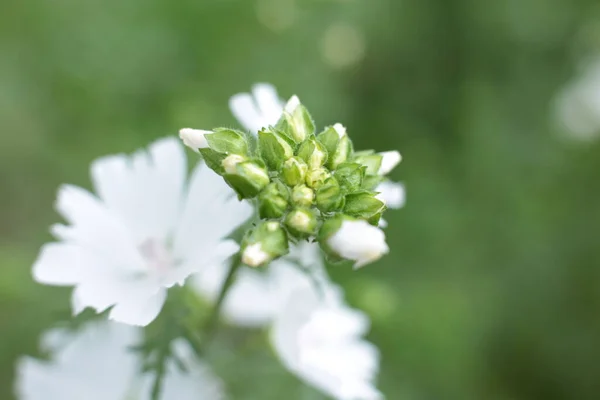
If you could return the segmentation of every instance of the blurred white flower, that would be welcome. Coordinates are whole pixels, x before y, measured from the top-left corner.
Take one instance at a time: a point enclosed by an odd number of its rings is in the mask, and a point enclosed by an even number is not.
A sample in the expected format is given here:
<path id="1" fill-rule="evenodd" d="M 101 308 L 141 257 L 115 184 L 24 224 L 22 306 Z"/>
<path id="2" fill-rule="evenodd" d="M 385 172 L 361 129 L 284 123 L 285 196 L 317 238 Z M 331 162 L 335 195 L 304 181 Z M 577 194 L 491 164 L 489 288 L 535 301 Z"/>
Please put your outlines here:
<path id="1" fill-rule="evenodd" d="M 109 319 L 135 325 L 147 325 L 158 315 L 165 300 L 168 288 L 176 284 L 181 285 L 190 274 L 201 271 L 207 266 L 223 262 L 239 249 L 234 241 L 226 239 L 227 235 L 248 218 L 253 213 L 250 205 L 238 202 L 232 191 L 219 176 L 203 165 L 197 166 L 186 186 L 186 158 L 179 140 L 172 138 L 157 141 L 150 146 L 148 151 L 139 151 L 132 156 L 118 155 L 101 158 L 92 164 L 91 173 L 98 197 L 81 188 L 65 185 L 59 191 L 56 208 L 71 225 L 58 224 L 52 227 L 52 234 L 61 241 L 44 245 L 33 267 L 34 278 L 41 283 L 63 286 L 74 286 L 72 305 L 75 315 L 88 306 L 100 312 L 112 307 Z"/>
<path id="2" fill-rule="evenodd" d="M 400 153 L 397 151 L 385 151 L 387 152 L 378 153 L 383 157 L 379 171 L 379 175 L 386 175 L 390 173 L 400 162 L 402 158 Z"/>
<path id="3" fill-rule="evenodd" d="M 585 140 L 590 140 L 600 136 L 600 58 L 583 66 L 581 74 L 570 82 L 567 85 L 559 94 L 557 98 L 556 105 L 557 116 L 561 124 L 566 130 L 566 134 L 576 139 Z"/>
<path id="4" fill-rule="evenodd" d="M 338 287 L 330 285 L 323 291 L 317 291 L 310 287 L 300 288 L 291 293 L 285 305 L 280 311 L 274 322 L 271 337 L 273 345 L 283 364 L 292 372 L 309 384 L 338 400 L 374 400 L 384 398 L 374 385 L 374 380 L 377 374 L 379 365 L 379 354 L 376 347 L 362 338 L 368 329 L 368 319 L 363 313 L 349 308 L 344 304 L 341 291 Z"/>
<path id="5" fill-rule="evenodd" d="M 404 207 L 406 201 L 406 197 L 405 188 L 403 184 L 389 181 L 384 181 L 377 186 L 375 190 L 376 192 L 380 192 L 376 196 L 377 198 L 385 203 L 388 208 L 397 209 Z"/>
<path id="6" fill-rule="evenodd" d="M 285 303 L 290 293 L 298 287 L 309 287 L 329 284 L 326 275 L 319 246 L 315 243 L 302 242 L 290 248 L 290 254 L 269 264 L 267 268 L 261 269 L 242 268 L 238 271 L 235 282 L 228 293 L 223 306 L 223 314 L 225 319 L 242 326 L 259 327 L 269 324 Z M 227 266 L 222 264 L 215 264 L 200 275 L 191 278 L 194 286 L 200 294 L 211 299 L 216 299 L 222 284 L 227 274 Z"/>
<path id="7" fill-rule="evenodd" d="M 386 243 L 385 239 L 385 235 L 382 230 L 374 226 L 363 220 L 344 220 L 339 229 L 326 241 L 330 248 L 343 258 L 356 261 L 354 268 L 356 269 L 377 260 L 390 251 Z"/>
<path id="8" fill-rule="evenodd" d="M 284 102 L 280 99 L 274 86 L 266 83 L 258 83 L 252 86 L 252 93 L 240 93 L 232 96 L 229 102 L 230 109 L 235 117 L 245 129 L 254 133 L 258 132 L 261 129 L 276 124 L 283 112 L 284 108 Z"/>
<path id="9" fill-rule="evenodd" d="M 150 398 L 154 377 L 152 373 L 142 373 L 142 364 L 138 355 L 131 351 L 130 347 L 139 344 L 143 334 L 140 329 L 120 324 L 105 321 L 100 323 L 91 323 L 78 332 L 57 329 L 47 332 L 42 339 L 42 347 L 53 354 L 51 359 L 46 361 L 28 357 L 21 358 L 17 364 L 17 373 L 15 385 L 15 395 L 20 400 L 146 400 Z M 194 357 L 186 342 L 173 342 L 172 351 L 183 364 L 187 371 L 183 371 L 172 360 L 167 363 L 167 371 L 163 381 L 161 398 L 166 399 L 189 400 L 201 399 L 210 400 L 223 400 L 225 397 L 222 383 L 203 362 Z"/>

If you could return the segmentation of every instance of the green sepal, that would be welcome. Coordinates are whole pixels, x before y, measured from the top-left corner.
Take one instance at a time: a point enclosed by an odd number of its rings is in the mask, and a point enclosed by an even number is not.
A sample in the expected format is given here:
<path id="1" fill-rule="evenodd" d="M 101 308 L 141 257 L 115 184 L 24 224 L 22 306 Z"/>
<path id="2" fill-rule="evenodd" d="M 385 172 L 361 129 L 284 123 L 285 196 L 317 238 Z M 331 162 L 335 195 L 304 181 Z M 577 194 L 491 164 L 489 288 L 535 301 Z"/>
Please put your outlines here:
<path id="1" fill-rule="evenodd" d="M 215 151 L 220 153 L 229 154 L 248 155 L 248 145 L 245 134 L 242 132 L 226 128 L 217 128 L 210 134 L 206 134 L 205 137 L 210 148 Z"/>
<path id="2" fill-rule="evenodd" d="M 219 153 L 209 148 L 200 148 L 198 150 L 202 156 L 207 166 L 212 170 L 218 174 L 221 175 L 225 174 L 225 171 L 222 165 L 222 161 L 228 156 L 222 153 Z"/>
<path id="3" fill-rule="evenodd" d="M 312 210 L 308 208 L 298 208 L 289 212 L 286 216 L 284 222 L 289 232 L 297 239 L 305 239 L 316 234 L 318 230 L 318 221 L 316 213 Z"/>
<path id="4" fill-rule="evenodd" d="M 345 198 L 338 182 L 334 177 L 329 177 L 324 183 L 316 192 L 316 205 L 319 210 L 323 212 L 328 213 L 336 211 L 340 211 L 343 207 L 345 202 Z"/>
<path id="5" fill-rule="evenodd" d="M 368 220 L 379 214 L 379 218 L 386 209 L 385 203 L 375 197 L 375 193 L 367 191 L 360 191 L 347 195 L 344 207 L 344 213 L 350 216 Z"/>
<path id="6" fill-rule="evenodd" d="M 361 185 L 366 173 L 366 167 L 360 164 L 356 163 L 341 163 L 337 168 L 334 174 L 341 187 L 346 193 L 350 193 L 360 189 Z"/>
<path id="7" fill-rule="evenodd" d="M 269 169 L 273 171 L 279 171 L 284 161 L 285 161 L 294 155 L 294 149 L 278 132 L 274 132 L 267 130 L 262 130 L 258 132 L 259 152 Z"/>

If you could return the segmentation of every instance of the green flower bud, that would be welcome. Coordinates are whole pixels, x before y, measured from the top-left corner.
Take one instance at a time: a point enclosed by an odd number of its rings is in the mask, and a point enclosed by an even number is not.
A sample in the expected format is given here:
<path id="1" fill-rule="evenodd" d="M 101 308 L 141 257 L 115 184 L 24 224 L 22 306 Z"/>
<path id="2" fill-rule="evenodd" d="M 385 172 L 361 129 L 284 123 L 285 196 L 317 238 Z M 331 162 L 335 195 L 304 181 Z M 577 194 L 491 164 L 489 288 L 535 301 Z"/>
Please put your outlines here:
<path id="1" fill-rule="evenodd" d="M 354 162 L 358 163 L 366 167 L 366 173 L 370 175 L 376 175 L 378 174 L 382 164 L 383 156 L 379 154 L 368 154 L 371 152 L 362 152 L 355 155 Z"/>
<path id="2" fill-rule="evenodd" d="M 285 107 L 283 115 L 277 125 L 277 128 L 283 131 L 297 143 L 302 143 L 309 135 L 313 135 L 315 131 L 315 125 L 311 117 L 306 108 L 302 105 L 297 97 L 293 96 L 288 102 Z"/>
<path id="3" fill-rule="evenodd" d="M 369 191 L 372 191 L 376 189 L 379 184 L 385 180 L 385 177 L 378 175 L 368 175 L 364 177 L 362 184 L 361 189 Z"/>
<path id="4" fill-rule="evenodd" d="M 253 267 L 258 267 L 266 264 L 288 253 L 289 251 L 287 234 L 278 222 L 273 221 L 261 222 L 256 228 L 247 232 L 245 237 L 242 242 L 242 262 L 247 265 Z"/>
<path id="5" fill-rule="evenodd" d="M 270 170 L 278 172 L 282 164 L 294 154 L 294 148 L 291 146 L 295 146 L 292 140 L 279 132 L 268 130 L 261 130 L 258 134 L 258 138 L 260 155 L 267 165 Z"/>
<path id="6" fill-rule="evenodd" d="M 313 169 L 313 170 L 309 171 L 306 177 L 306 185 L 311 188 L 316 189 L 322 186 L 326 179 L 327 179 L 332 175 L 327 169 L 323 168 Z"/>
<path id="7" fill-rule="evenodd" d="M 367 220 L 371 224 L 376 225 L 381 217 L 381 216 L 386 209 L 385 203 L 378 199 L 374 193 L 365 191 L 350 194 L 346 196 L 346 200 L 344 208 L 344 213 L 354 217 Z"/>
<path id="8" fill-rule="evenodd" d="M 338 211 L 344 206 L 345 198 L 339 184 L 335 178 L 332 177 L 327 179 L 321 187 L 316 191 L 316 203 L 317 207 L 320 211 L 328 213 L 331 212 Z"/>
<path id="9" fill-rule="evenodd" d="M 292 191 L 292 200 L 293 204 L 302 207 L 310 207 L 314 200 L 315 196 L 315 192 L 311 189 L 305 185 L 299 185 L 294 187 Z"/>
<path id="10" fill-rule="evenodd" d="M 298 156 L 305 161 L 308 165 L 310 169 L 314 169 L 319 168 L 323 166 L 327 160 L 327 151 L 323 145 L 315 139 L 311 138 L 302 143 L 298 150 Z"/>
<path id="11" fill-rule="evenodd" d="M 360 188 L 365 175 L 366 168 L 360 164 L 356 163 L 341 163 L 337 168 L 334 174 L 342 189 L 347 192 L 354 192 Z"/>
<path id="12" fill-rule="evenodd" d="M 231 129 L 223 128 L 216 128 L 213 133 L 206 134 L 205 137 L 209 147 L 214 151 L 225 154 L 229 154 L 248 155 L 248 144 L 243 133 Z"/>
<path id="13" fill-rule="evenodd" d="M 255 197 L 271 182 L 264 164 L 261 160 L 253 160 L 241 162 L 235 164 L 235 171 L 232 170 L 233 173 L 225 173 L 224 178 L 229 185 L 231 187 L 236 191 L 239 199 L 246 199 Z"/>
<path id="14" fill-rule="evenodd" d="M 278 181 L 277 182 L 273 182 L 266 186 L 264 190 L 259 195 L 259 216 L 263 219 L 274 219 L 282 217 L 285 213 L 289 205 L 288 200 L 289 197 L 288 188 L 282 183 Z"/>
<path id="15" fill-rule="evenodd" d="M 293 210 L 287 214 L 284 221 L 286 226 L 292 235 L 299 239 L 304 239 L 317 233 L 318 220 L 315 212 L 307 208 L 299 208 Z"/>
<path id="16" fill-rule="evenodd" d="M 332 170 L 336 169 L 339 164 L 345 163 L 352 153 L 352 144 L 347 134 L 344 126 L 338 123 L 333 126 L 326 128 L 323 132 L 319 134 L 317 138 L 323 145 L 327 151 L 328 157 L 327 166 Z"/>
<path id="17" fill-rule="evenodd" d="M 290 186 L 295 186 L 304 182 L 307 174 L 308 168 L 307 164 L 300 158 L 296 157 L 292 157 L 287 160 L 283 165 L 281 173 L 281 177 L 286 184 Z"/>
<path id="18" fill-rule="evenodd" d="M 246 161 L 246 158 L 242 156 L 236 154 L 232 154 L 222 159 L 221 164 L 225 173 L 230 174 L 235 174 L 237 171 L 237 165 L 242 162 Z"/>

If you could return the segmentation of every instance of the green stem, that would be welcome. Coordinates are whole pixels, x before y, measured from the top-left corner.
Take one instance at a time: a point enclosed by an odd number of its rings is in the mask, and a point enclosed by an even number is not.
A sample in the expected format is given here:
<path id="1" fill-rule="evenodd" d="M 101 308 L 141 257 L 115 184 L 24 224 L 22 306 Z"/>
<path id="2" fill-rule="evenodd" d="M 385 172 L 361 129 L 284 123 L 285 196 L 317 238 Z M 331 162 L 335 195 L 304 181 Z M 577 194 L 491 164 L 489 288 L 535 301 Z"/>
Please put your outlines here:
<path id="1" fill-rule="evenodd" d="M 203 347 L 212 340 L 217 330 L 221 311 L 223 304 L 228 292 L 233 284 L 236 272 L 242 266 L 241 256 L 241 252 L 238 252 L 233 258 L 227 275 L 222 285 L 217 299 L 213 306 L 204 329 L 204 334 Z"/>

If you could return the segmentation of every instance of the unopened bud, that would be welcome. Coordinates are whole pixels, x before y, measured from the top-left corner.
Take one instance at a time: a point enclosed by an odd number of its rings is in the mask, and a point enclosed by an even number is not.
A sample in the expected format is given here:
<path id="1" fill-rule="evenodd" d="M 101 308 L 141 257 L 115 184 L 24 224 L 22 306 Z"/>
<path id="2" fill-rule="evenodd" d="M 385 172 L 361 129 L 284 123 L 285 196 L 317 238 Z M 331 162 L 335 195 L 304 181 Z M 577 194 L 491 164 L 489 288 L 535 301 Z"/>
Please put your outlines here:
<path id="1" fill-rule="evenodd" d="M 248 144 L 244 134 L 235 130 L 226 128 L 217 128 L 211 133 L 206 135 L 206 139 L 210 148 L 215 151 L 224 154 L 230 154 L 247 155 L 248 151 Z"/>
<path id="2" fill-rule="evenodd" d="M 246 161 L 246 158 L 242 156 L 236 154 L 232 154 L 226 157 L 225 157 L 221 163 L 225 173 L 230 174 L 236 174 L 237 172 L 237 165 L 242 162 Z"/>
<path id="3" fill-rule="evenodd" d="M 261 190 L 265 188 L 270 182 L 267 170 L 262 161 L 258 160 L 246 161 L 235 164 L 235 170 L 224 175 L 226 182 L 237 192 L 239 199 L 244 199 L 253 198 L 257 196 Z"/>
<path id="4" fill-rule="evenodd" d="M 206 148 L 209 146 L 205 136 L 207 134 L 212 134 L 213 132 L 211 131 L 194 129 L 190 128 L 184 128 L 179 131 L 179 135 L 184 144 L 193 150 L 197 152 L 199 149 Z"/>
<path id="5" fill-rule="evenodd" d="M 292 202 L 296 205 L 302 207 L 307 207 L 311 206 L 314 200 L 315 196 L 315 192 L 310 188 L 305 185 L 299 185 L 294 187 L 292 191 Z"/>
<path id="6" fill-rule="evenodd" d="M 335 172 L 335 176 L 341 187 L 343 191 L 349 192 L 353 192 L 357 190 L 361 187 L 363 179 L 365 175 L 366 167 L 363 166 L 357 163 L 343 163 L 338 166 Z"/>
<path id="7" fill-rule="evenodd" d="M 366 167 L 366 173 L 369 175 L 379 175 L 383 160 L 383 156 L 379 154 L 372 153 L 372 151 L 366 152 L 367 151 L 356 154 L 355 155 L 354 161 Z"/>
<path id="8" fill-rule="evenodd" d="M 344 209 L 344 213 L 350 216 L 366 220 L 373 225 L 377 225 L 381 216 L 386 209 L 386 206 L 384 202 L 377 198 L 375 194 L 371 192 L 363 191 L 365 192 L 358 192 L 347 195 Z"/>
<path id="9" fill-rule="evenodd" d="M 316 191 L 316 203 L 317 207 L 320 211 L 328 213 L 330 212 L 339 211 L 343 207 L 345 199 L 342 193 L 340 185 L 334 177 L 332 177 L 327 179 L 321 187 Z"/>
<path id="10" fill-rule="evenodd" d="M 280 170 L 282 163 L 294 155 L 294 151 L 292 147 L 293 143 L 289 143 L 288 140 L 292 140 L 279 133 L 279 132 L 267 130 L 261 130 L 258 134 L 259 148 L 262 159 L 264 160 L 270 170 L 276 171 Z"/>
<path id="11" fill-rule="evenodd" d="M 283 115 L 277 125 L 280 129 L 293 139 L 297 143 L 301 143 L 310 135 L 314 134 L 315 126 L 311 116 L 306 109 L 300 102 L 297 96 L 293 96 L 285 106 Z"/>
<path id="12" fill-rule="evenodd" d="M 293 187 L 300 184 L 304 182 L 307 174 L 308 168 L 307 164 L 301 158 L 295 157 L 290 158 L 284 163 L 282 168 L 281 177 L 286 184 Z"/>
<path id="13" fill-rule="evenodd" d="M 281 218 L 285 213 L 289 204 L 287 199 L 289 198 L 288 188 L 282 182 L 273 182 L 268 185 L 265 188 L 259 195 L 259 215 L 261 219 Z"/>
<path id="14" fill-rule="evenodd" d="M 285 222 L 286 226 L 295 237 L 299 239 L 307 238 L 317 233 L 318 221 L 314 211 L 307 208 L 297 208 L 286 215 Z"/>
<path id="15" fill-rule="evenodd" d="M 302 143 L 298 151 L 298 157 L 302 158 L 308 165 L 310 169 L 314 169 L 319 168 L 323 166 L 327 160 L 327 151 L 323 145 L 320 142 L 313 138 L 314 139 L 309 139 Z"/>
<path id="16" fill-rule="evenodd" d="M 242 260 L 247 266 L 256 267 L 267 264 L 271 261 L 288 253 L 288 239 L 285 231 L 278 222 L 268 221 L 260 224 L 255 228 L 249 231 L 243 240 L 242 247 Z"/>
<path id="17" fill-rule="evenodd" d="M 326 179 L 332 175 L 324 168 L 317 168 L 319 169 L 314 169 L 308 172 L 306 179 L 306 185 L 311 188 L 316 189 L 322 186 Z"/>

